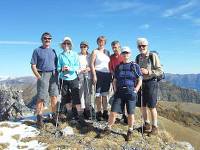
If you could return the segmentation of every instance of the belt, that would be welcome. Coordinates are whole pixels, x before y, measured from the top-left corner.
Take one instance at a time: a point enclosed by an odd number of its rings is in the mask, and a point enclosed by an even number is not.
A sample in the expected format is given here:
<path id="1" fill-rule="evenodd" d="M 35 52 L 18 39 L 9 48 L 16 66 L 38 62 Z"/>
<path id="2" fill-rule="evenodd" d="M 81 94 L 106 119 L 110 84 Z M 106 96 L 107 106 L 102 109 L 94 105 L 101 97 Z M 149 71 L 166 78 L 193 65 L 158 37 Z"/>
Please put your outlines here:
<path id="1" fill-rule="evenodd" d="M 156 81 L 158 80 L 154 77 L 150 79 L 143 80 L 143 82 Z"/>
<path id="2" fill-rule="evenodd" d="M 37 71 L 40 73 L 52 73 L 56 71 L 54 70 L 50 71 Z"/>

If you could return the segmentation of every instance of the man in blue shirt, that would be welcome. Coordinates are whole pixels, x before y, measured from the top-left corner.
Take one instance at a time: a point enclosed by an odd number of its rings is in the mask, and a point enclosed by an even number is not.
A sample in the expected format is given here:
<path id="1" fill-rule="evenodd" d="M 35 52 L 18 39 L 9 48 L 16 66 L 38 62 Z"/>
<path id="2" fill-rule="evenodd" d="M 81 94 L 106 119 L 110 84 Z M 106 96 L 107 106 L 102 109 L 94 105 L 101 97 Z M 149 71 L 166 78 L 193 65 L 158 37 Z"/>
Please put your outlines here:
<path id="1" fill-rule="evenodd" d="M 117 66 L 115 70 L 113 84 L 113 89 L 115 93 L 114 98 L 114 100 L 111 107 L 111 111 L 109 116 L 108 125 L 104 130 L 103 134 L 108 134 L 111 132 L 111 128 L 114 123 L 115 122 L 117 113 L 123 113 L 124 111 L 125 105 L 127 110 L 128 116 L 128 124 L 127 141 L 131 140 L 132 136 L 135 119 L 134 118 L 134 112 L 136 104 L 137 94 L 137 93 L 140 88 L 142 84 L 142 76 L 139 65 L 135 63 L 130 61 L 131 51 L 129 47 L 123 47 L 122 50 L 121 54 L 124 58 L 122 63 Z"/>
<path id="2" fill-rule="evenodd" d="M 37 124 L 38 128 L 42 128 L 43 126 L 43 121 L 42 116 L 44 105 L 44 101 L 46 100 L 48 92 L 51 99 L 51 104 L 52 112 L 54 113 L 56 112 L 57 98 L 58 94 L 57 77 L 56 69 L 57 61 L 57 57 L 55 51 L 55 50 L 50 47 L 52 37 L 50 33 L 46 32 L 42 34 L 41 38 L 42 42 L 42 46 L 34 50 L 31 61 L 31 67 L 33 72 L 37 79 L 37 99 L 36 108 L 37 120 Z"/>

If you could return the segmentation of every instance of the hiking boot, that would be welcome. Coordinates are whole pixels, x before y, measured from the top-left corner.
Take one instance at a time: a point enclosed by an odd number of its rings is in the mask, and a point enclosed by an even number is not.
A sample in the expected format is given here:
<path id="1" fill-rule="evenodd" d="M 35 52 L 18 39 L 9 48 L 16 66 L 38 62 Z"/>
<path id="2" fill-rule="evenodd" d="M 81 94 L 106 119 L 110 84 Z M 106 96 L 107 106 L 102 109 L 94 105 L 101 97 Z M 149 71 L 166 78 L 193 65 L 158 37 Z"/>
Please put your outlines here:
<path id="1" fill-rule="evenodd" d="M 84 109 L 84 113 L 83 114 L 85 119 L 88 120 L 89 120 L 91 116 L 90 111 L 91 110 L 88 110 Z"/>
<path id="2" fill-rule="evenodd" d="M 139 127 L 138 130 L 139 132 L 150 133 L 151 131 L 151 125 L 149 123 L 145 122 L 146 123 L 142 125 L 144 126 Z"/>
<path id="3" fill-rule="evenodd" d="M 86 121 L 85 123 L 84 115 L 82 114 L 78 116 L 78 123 L 82 126 L 86 126 Z"/>
<path id="4" fill-rule="evenodd" d="M 133 130 L 128 130 L 127 135 L 127 139 L 125 140 L 130 141 L 132 140 Z"/>
<path id="5" fill-rule="evenodd" d="M 124 123 L 127 124 L 128 124 L 128 120 L 126 115 L 124 113 L 122 117 Z"/>
<path id="6" fill-rule="evenodd" d="M 107 121 L 109 117 L 108 115 L 108 111 L 106 109 L 105 111 L 104 109 L 103 114 L 102 116 L 105 121 Z"/>
<path id="7" fill-rule="evenodd" d="M 106 127 L 105 127 L 103 131 L 101 133 L 101 137 L 103 137 L 107 135 L 111 134 L 111 130 L 108 126 Z"/>
<path id="8" fill-rule="evenodd" d="M 158 127 L 157 127 L 153 125 L 152 124 L 152 129 L 150 133 L 148 134 L 153 135 L 157 135 L 158 133 Z"/>
<path id="9" fill-rule="evenodd" d="M 39 129 L 43 128 L 44 124 L 43 121 L 43 117 L 41 115 L 37 115 L 37 120 L 36 125 Z"/>
<path id="10" fill-rule="evenodd" d="M 96 117 L 97 121 L 102 121 L 103 120 L 102 116 L 102 112 L 100 111 L 96 113 Z"/>
<path id="11" fill-rule="evenodd" d="M 63 113 L 62 112 L 59 116 L 59 120 L 62 122 L 65 122 L 67 118 L 65 114 Z"/>

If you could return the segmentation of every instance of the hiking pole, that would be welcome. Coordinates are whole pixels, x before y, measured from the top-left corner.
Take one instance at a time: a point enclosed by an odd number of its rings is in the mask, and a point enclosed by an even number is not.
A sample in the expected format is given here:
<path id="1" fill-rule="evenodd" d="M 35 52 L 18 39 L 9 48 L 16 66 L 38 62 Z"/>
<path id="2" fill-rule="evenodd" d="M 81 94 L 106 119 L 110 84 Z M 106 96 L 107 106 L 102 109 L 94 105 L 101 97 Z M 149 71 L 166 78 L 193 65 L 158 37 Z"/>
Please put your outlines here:
<path id="1" fill-rule="evenodd" d="M 142 121 L 142 125 L 141 128 L 142 126 L 141 130 L 142 136 L 144 139 L 144 133 L 143 128 L 144 124 L 143 126 L 144 122 L 143 124 L 144 119 L 143 114 L 143 93 L 142 89 L 143 89 L 141 85 L 141 90 L 140 88 L 141 91 L 140 92 L 141 96 L 140 94 L 141 98 L 141 114 L 142 112 L 141 117 Z"/>
<path id="2" fill-rule="evenodd" d="M 58 119 L 60 110 L 61 98 L 61 93 L 63 86 L 63 79 L 61 81 L 61 85 L 60 85 L 58 80 L 58 85 L 59 93 L 57 101 L 57 110 L 56 123 L 56 128 L 57 130 L 58 123 Z"/>
<path id="3" fill-rule="evenodd" d="M 94 85 L 94 91 L 93 89 L 94 95 L 93 93 L 94 105 L 94 120 L 96 120 L 96 82 Z"/>
<path id="4" fill-rule="evenodd" d="M 92 105 L 90 93 L 88 79 L 88 74 L 84 74 L 84 79 L 86 82 L 87 95 L 88 93 L 87 97 L 89 97 L 87 100 L 89 101 L 90 105 L 89 108 L 90 106 L 89 110 L 90 108 L 91 121 L 93 119 L 92 114 Z"/>

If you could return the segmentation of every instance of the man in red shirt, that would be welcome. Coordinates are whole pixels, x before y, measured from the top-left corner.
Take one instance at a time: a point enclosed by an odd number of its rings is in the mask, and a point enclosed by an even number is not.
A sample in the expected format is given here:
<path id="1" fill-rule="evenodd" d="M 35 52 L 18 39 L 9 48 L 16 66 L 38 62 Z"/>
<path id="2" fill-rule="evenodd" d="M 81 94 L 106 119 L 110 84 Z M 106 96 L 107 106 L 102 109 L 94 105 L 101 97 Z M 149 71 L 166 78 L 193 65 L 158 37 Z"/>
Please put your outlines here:
<path id="1" fill-rule="evenodd" d="M 114 55 L 113 53 L 110 57 L 109 68 L 112 75 L 113 75 L 116 67 L 118 65 L 123 61 L 123 57 L 121 55 L 121 47 L 119 41 L 113 41 L 111 44 L 112 49 L 114 53 Z"/>
<path id="2" fill-rule="evenodd" d="M 121 54 L 121 47 L 119 41 L 116 40 L 112 42 L 111 45 L 112 49 L 114 53 L 110 56 L 109 68 L 112 75 L 112 79 L 114 74 L 114 73 L 117 66 L 121 63 L 122 63 L 124 58 Z M 127 123 L 127 118 L 125 114 L 125 113 L 124 111 L 122 118 L 120 119 L 124 119 L 124 123 Z"/>

